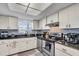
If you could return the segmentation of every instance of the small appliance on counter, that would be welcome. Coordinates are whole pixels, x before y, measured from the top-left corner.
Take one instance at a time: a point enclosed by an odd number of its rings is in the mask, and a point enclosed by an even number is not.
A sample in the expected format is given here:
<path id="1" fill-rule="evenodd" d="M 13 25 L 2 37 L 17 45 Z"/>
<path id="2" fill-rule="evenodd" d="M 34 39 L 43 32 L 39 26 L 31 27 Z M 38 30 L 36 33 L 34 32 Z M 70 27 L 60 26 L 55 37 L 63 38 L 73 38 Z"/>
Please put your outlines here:
<path id="1" fill-rule="evenodd" d="M 68 34 L 64 34 L 65 38 L 65 42 L 73 44 L 79 44 L 79 33 L 66 33 Z"/>
<path id="2" fill-rule="evenodd" d="M 0 38 L 4 39 L 2 38 L 8 38 L 8 31 L 2 31 L 0 34 Z"/>

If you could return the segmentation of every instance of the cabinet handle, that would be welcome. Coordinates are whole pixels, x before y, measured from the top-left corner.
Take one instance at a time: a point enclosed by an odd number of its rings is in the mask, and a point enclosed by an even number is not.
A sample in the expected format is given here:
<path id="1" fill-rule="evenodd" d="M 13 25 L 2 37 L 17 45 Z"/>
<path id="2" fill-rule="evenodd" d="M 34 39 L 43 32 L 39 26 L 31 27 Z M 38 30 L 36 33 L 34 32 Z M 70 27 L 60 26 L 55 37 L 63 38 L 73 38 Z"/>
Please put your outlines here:
<path id="1" fill-rule="evenodd" d="M 67 23 L 66 28 L 68 28 L 68 24 Z"/>
<path id="2" fill-rule="evenodd" d="M 66 27 L 67 29 L 67 24 Z"/>
<path id="3" fill-rule="evenodd" d="M 71 24 L 69 24 L 69 29 L 71 26 Z"/>

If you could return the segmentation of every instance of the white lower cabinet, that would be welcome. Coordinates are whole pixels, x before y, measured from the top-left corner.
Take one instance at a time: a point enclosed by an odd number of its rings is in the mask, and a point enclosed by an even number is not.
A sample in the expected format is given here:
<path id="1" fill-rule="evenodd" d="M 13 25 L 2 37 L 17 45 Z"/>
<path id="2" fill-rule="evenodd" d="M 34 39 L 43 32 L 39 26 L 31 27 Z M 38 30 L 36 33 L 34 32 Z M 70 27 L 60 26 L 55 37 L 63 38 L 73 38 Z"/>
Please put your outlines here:
<path id="1" fill-rule="evenodd" d="M 0 47 L 0 56 L 9 55 L 9 51 L 8 44 L 1 44 Z"/>
<path id="2" fill-rule="evenodd" d="M 17 47 L 17 41 L 11 40 L 13 41 L 9 42 L 9 48 L 10 54 L 13 54 L 20 51 L 18 51 L 19 49 Z"/>
<path id="3" fill-rule="evenodd" d="M 37 41 L 34 37 L 33 40 L 31 37 L 28 41 L 28 49 L 38 48 L 37 47 Z"/>
<path id="4" fill-rule="evenodd" d="M 17 44 L 17 47 L 19 52 L 24 51 L 28 50 L 27 49 L 27 46 L 25 42 L 26 41 L 21 41 L 23 42 L 19 41 Z"/>
<path id="5" fill-rule="evenodd" d="M 32 47 L 34 46 L 34 42 L 33 44 L 31 39 L 29 39 L 28 42 L 28 49 L 32 49 Z"/>
<path id="6" fill-rule="evenodd" d="M 79 50 L 65 46 L 57 43 L 55 44 L 56 48 L 55 46 L 56 50 L 58 50 L 63 53 L 69 56 L 79 56 Z M 60 54 L 61 55 L 63 56 L 64 55 Z"/>
<path id="7" fill-rule="evenodd" d="M 0 43 L 0 56 L 3 55 L 3 56 L 8 55 L 14 54 L 20 52 L 32 49 L 37 48 L 37 42 L 36 38 L 22 38 L 20 39 L 15 39 L 5 40 L 1 40 Z"/>

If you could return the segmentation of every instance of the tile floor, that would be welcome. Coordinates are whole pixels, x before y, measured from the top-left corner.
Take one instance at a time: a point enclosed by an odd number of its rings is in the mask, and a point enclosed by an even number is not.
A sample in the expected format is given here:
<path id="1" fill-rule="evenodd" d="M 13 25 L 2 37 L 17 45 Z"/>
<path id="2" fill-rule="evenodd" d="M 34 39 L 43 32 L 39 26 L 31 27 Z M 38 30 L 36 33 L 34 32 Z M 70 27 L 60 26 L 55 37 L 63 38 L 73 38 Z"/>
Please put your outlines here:
<path id="1" fill-rule="evenodd" d="M 43 56 L 43 54 L 39 51 L 36 49 L 33 50 L 24 52 L 15 54 L 16 55 L 11 55 L 14 56 Z"/>
<path id="2" fill-rule="evenodd" d="M 24 52 L 23 52 L 12 55 L 10 56 L 44 56 L 41 52 L 36 49 L 33 50 Z M 61 51 L 57 49 L 55 51 L 55 56 L 70 56 L 68 54 L 64 53 Z"/>

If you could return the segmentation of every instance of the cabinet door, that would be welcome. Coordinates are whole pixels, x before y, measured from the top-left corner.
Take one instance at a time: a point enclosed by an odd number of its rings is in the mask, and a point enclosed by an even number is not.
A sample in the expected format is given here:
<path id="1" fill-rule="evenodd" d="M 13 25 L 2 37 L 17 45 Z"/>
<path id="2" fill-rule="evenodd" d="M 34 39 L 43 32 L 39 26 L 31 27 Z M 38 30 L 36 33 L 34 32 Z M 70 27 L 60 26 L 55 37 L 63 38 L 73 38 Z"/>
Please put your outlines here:
<path id="1" fill-rule="evenodd" d="M 0 29 L 8 29 L 8 17 L 6 16 L 0 16 Z"/>
<path id="2" fill-rule="evenodd" d="M 9 17 L 9 29 L 18 29 L 18 18 L 14 17 Z"/>
<path id="3" fill-rule="evenodd" d="M 40 24 L 43 30 L 44 29 L 49 29 L 49 27 L 47 25 L 46 27 L 47 21 L 45 17 L 44 19 L 42 19 Z"/>
<path id="4" fill-rule="evenodd" d="M 28 45 L 27 47 L 28 43 L 27 45 L 25 41 L 19 43 L 21 44 L 19 49 L 21 50 L 19 51 L 24 51 L 28 50 Z"/>
<path id="5" fill-rule="evenodd" d="M 79 28 L 79 4 L 76 4 L 72 6 L 69 8 L 69 16 L 70 24 L 70 28 Z"/>
<path id="6" fill-rule="evenodd" d="M 31 45 L 32 46 L 34 45 L 32 44 L 31 43 L 31 38 L 28 38 L 28 41 L 26 41 L 26 44 L 28 44 L 28 48 L 27 46 L 28 50 L 32 49 Z"/>
<path id="7" fill-rule="evenodd" d="M 68 17 L 69 13 L 68 15 L 69 9 L 67 8 L 65 9 L 60 11 L 59 14 L 59 27 L 62 28 L 68 28 L 69 20 L 69 15 Z"/>
<path id="8" fill-rule="evenodd" d="M 32 38 L 31 43 L 32 45 L 33 43 L 33 47 L 31 44 L 32 50 L 34 48 L 37 48 L 37 40 L 34 38 Z"/>
<path id="9" fill-rule="evenodd" d="M 28 46 L 27 48 L 28 44 L 27 45 L 25 40 L 18 40 L 17 45 L 16 44 L 18 51 L 19 52 L 20 52 L 28 50 Z"/>
<path id="10" fill-rule="evenodd" d="M 50 16 L 48 16 L 47 21 L 48 24 L 54 22 L 58 22 L 58 13 L 57 13 L 55 14 L 54 14 Z"/>
<path id="11" fill-rule="evenodd" d="M 37 48 L 37 42 L 35 38 L 29 38 L 28 43 L 28 49 L 32 49 Z"/>
<path id="12" fill-rule="evenodd" d="M 12 54 L 17 53 L 19 49 L 17 47 L 17 42 L 12 40 L 13 41 L 9 42 L 9 44 L 10 54 Z"/>
<path id="13" fill-rule="evenodd" d="M 0 56 L 2 56 L 9 55 L 9 51 L 8 44 L 1 44 L 0 47 Z"/>

